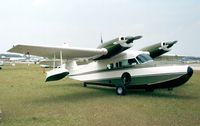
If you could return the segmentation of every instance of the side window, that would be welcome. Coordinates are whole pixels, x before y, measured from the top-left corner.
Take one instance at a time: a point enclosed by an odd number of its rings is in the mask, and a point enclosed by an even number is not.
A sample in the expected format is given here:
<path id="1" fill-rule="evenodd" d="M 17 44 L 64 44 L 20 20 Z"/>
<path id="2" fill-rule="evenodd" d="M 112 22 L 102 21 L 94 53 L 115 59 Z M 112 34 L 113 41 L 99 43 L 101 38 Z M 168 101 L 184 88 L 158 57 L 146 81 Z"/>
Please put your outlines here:
<path id="1" fill-rule="evenodd" d="M 115 68 L 114 67 L 114 64 L 112 62 L 110 65 L 111 69 Z"/>
<path id="2" fill-rule="evenodd" d="M 135 58 L 131 59 L 129 59 L 128 62 L 129 65 L 133 65 L 137 64 L 137 62 Z"/>
<path id="3" fill-rule="evenodd" d="M 111 69 L 111 65 L 109 63 L 107 66 L 107 69 Z"/>
<path id="4" fill-rule="evenodd" d="M 121 69 L 122 65 L 122 62 L 119 62 L 119 66 Z"/>
<path id="5" fill-rule="evenodd" d="M 123 67 L 125 67 L 129 65 L 128 62 L 128 60 L 125 60 L 121 61 L 122 68 Z"/>
<path id="6" fill-rule="evenodd" d="M 119 63 L 116 63 L 116 68 L 120 67 L 119 66 Z"/>
<path id="7" fill-rule="evenodd" d="M 112 63 L 107 65 L 107 69 L 113 69 L 114 68 L 114 64 Z"/>

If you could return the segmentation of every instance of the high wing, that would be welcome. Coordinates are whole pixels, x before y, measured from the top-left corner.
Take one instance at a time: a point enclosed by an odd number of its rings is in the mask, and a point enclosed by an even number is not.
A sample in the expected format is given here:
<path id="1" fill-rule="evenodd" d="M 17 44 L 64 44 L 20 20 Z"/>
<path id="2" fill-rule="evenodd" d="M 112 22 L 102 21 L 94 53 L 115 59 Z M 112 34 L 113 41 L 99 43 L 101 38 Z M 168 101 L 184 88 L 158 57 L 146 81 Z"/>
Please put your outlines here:
<path id="1" fill-rule="evenodd" d="M 20 53 L 24 54 L 40 56 L 44 57 L 53 58 L 54 58 L 55 55 L 56 58 L 60 58 L 60 54 L 62 51 L 62 55 L 63 59 L 70 59 L 87 58 L 93 58 L 91 59 L 97 58 L 106 54 L 107 54 L 107 50 L 102 48 L 103 49 L 98 49 L 84 48 L 66 47 L 58 47 L 44 46 L 26 45 L 15 45 L 17 46 L 13 46 L 13 48 L 9 49 L 8 52 Z"/>
<path id="2" fill-rule="evenodd" d="M 140 39 L 143 36 L 121 36 L 101 44 L 97 49 L 85 48 L 67 47 L 57 47 L 45 46 L 27 45 L 20 45 L 12 46 L 14 47 L 7 51 L 9 52 L 20 53 L 24 54 L 33 55 L 51 58 L 55 58 L 54 57 L 55 54 L 56 58 L 60 57 L 60 53 L 62 52 L 62 58 L 65 59 L 78 59 L 83 58 L 97 60 L 101 60 L 110 58 L 132 47 L 133 45 L 133 41 Z"/>

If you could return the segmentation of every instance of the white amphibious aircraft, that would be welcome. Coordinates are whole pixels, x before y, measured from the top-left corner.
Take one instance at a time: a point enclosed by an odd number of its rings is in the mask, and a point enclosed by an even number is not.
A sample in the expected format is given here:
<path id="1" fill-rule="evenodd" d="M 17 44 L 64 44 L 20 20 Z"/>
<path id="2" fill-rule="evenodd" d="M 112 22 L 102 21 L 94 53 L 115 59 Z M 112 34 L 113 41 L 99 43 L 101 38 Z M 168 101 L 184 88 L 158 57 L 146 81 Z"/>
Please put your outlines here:
<path id="1" fill-rule="evenodd" d="M 141 38 L 141 36 L 134 36 L 136 37 L 128 36 L 122 36 L 101 44 L 97 49 L 67 47 L 33 46 L 35 45 L 17 45 L 10 49 L 9 52 L 28 54 L 51 58 L 55 59 L 59 57 L 61 60 L 61 66 L 52 70 L 47 73 L 46 81 L 53 81 L 61 79 L 67 76 L 67 77 L 84 82 L 84 87 L 88 84 L 116 87 L 116 93 L 119 95 L 126 95 L 126 90 L 130 88 L 135 89 L 144 89 L 147 91 L 152 91 L 158 88 L 164 88 L 171 89 L 175 87 L 179 86 L 185 83 L 192 76 L 193 72 L 192 68 L 186 65 L 171 65 L 166 66 L 158 65 L 154 63 L 152 58 L 155 58 L 169 51 L 170 51 L 171 47 L 178 41 L 168 42 L 163 42 L 152 45 L 144 48 L 139 51 L 126 50 L 133 46 L 133 41 Z M 84 59 L 89 62 L 83 65 L 77 65 L 77 60 Z M 65 59 L 65 62 L 62 60 Z"/>

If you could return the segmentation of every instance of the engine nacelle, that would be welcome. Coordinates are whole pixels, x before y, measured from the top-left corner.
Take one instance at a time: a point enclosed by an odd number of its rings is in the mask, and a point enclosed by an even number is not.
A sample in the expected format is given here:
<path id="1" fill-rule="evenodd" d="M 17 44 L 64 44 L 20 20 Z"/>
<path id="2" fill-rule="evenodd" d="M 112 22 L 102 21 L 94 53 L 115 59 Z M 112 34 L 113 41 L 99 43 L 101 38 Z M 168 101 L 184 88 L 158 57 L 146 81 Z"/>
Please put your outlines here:
<path id="1" fill-rule="evenodd" d="M 170 51 L 172 46 L 176 43 L 177 43 L 177 41 L 173 41 L 171 42 L 161 42 L 161 47 L 158 49 L 161 49 L 165 51 Z"/>
<path id="2" fill-rule="evenodd" d="M 120 37 L 119 37 L 104 43 L 99 46 L 98 48 L 102 49 L 103 48 L 107 50 L 107 54 L 97 58 L 95 59 L 97 60 L 109 58 L 118 54 L 128 49 L 133 46 L 133 41 L 139 39 L 143 37 L 141 36 L 134 36 L 136 37 L 131 36 L 127 36 L 127 37 L 122 36 Z"/>
<path id="3" fill-rule="evenodd" d="M 133 41 L 138 39 L 142 38 L 142 36 L 138 36 L 132 37 L 133 36 L 128 36 L 126 37 L 122 36 L 117 39 L 119 40 L 113 43 L 114 44 L 119 44 L 123 47 L 128 47 L 129 48 L 133 46 Z"/>
<path id="4" fill-rule="evenodd" d="M 170 48 L 168 48 L 168 43 L 166 42 L 161 42 L 161 46 L 160 44 L 161 47 L 158 49 L 166 51 L 170 51 Z"/>
<path id="5" fill-rule="evenodd" d="M 170 42 L 163 42 L 148 46 L 140 50 L 143 51 L 148 51 L 149 52 L 151 57 L 154 58 L 155 58 L 165 53 L 170 51 L 172 46 L 176 43 L 177 43 L 177 41 L 174 41 Z"/>

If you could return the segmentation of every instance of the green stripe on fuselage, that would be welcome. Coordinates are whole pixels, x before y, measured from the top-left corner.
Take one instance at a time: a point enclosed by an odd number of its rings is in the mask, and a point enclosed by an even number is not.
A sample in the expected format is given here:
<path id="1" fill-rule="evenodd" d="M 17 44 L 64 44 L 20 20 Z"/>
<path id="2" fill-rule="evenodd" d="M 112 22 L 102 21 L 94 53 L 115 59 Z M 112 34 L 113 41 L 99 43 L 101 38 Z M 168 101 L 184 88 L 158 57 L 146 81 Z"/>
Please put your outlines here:
<path id="1" fill-rule="evenodd" d="M 178 73 L 173 74 L 169 73 L 171 74 L 163 74 L 149 75 L 137 76 L 133 76 L 131 77 L 131 81 L 129 85 L 150 85 L 159 83 L 175 79 L 183 75 L 184 74 Z M 90 81 L 87 83 L 98 83 L 109 84 L 109 85 L 111 84 L 117 86 L 122 85 L 122 81 L 120 77 L 118 78 L 112 78 L 108 79 L 96 80 Z"/>

